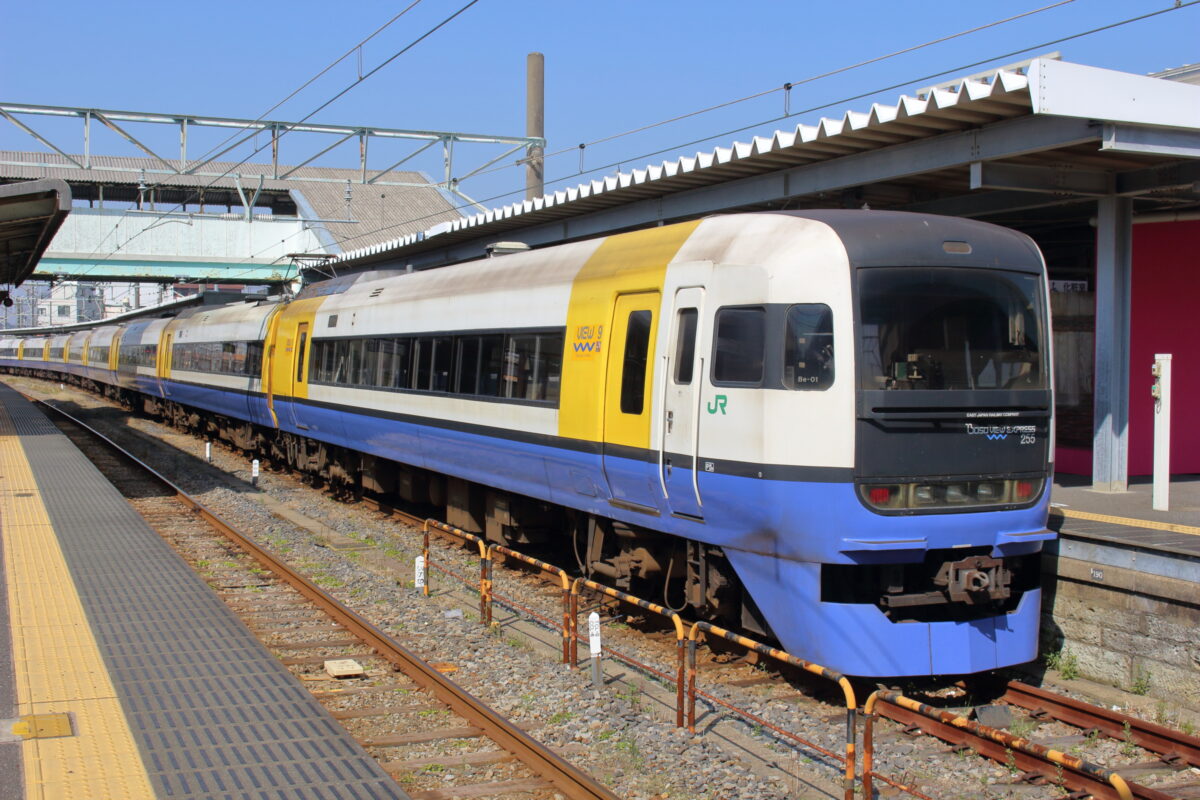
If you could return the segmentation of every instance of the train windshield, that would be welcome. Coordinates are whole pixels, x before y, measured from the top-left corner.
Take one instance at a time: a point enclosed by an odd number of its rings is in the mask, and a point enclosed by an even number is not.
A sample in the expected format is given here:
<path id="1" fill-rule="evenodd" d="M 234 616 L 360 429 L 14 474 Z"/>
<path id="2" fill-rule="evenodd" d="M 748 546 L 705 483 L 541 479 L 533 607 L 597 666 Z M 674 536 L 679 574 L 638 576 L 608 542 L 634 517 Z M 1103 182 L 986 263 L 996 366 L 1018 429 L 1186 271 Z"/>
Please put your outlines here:
<path id="1" fill-rule="evenodd" d="M 1045 323 L 1040 275 L 1009 271 L 934 267 L 930 268 L 864 268 L 858 272 L 861 327 L 860 387 L 866 390 L 970 390 L 1047 388 Z"/>

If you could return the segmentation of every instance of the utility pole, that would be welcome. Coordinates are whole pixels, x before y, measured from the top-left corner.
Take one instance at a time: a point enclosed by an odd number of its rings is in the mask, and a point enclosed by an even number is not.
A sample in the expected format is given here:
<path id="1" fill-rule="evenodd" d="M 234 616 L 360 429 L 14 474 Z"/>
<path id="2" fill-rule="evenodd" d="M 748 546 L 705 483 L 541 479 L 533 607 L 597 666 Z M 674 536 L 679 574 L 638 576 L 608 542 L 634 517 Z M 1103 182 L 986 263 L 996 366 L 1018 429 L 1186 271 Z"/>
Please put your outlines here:
<path id="1" fill-rule="evenodd" d="M 526 96 L 527 116 L 526 137 L 544 138 L 544 55 L 538 51 L 527 55 L 527 83 Z M 531 200 L 544 195 L 544 148 L 540 146 L 531 146 L 527 149 L 526 164 L 526 199 Z"/>

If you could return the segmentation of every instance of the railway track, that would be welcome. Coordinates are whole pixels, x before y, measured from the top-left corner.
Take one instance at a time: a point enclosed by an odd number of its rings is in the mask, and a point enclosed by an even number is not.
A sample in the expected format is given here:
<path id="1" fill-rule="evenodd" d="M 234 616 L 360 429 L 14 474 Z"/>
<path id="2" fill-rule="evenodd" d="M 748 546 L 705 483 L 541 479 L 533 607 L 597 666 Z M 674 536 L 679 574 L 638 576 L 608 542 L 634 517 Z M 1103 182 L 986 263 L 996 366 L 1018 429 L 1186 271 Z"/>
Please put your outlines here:
<path id="1" fill-rule="evenodd" d="M 864 795 L 870 797 L 877 774 L 873 773 L 873 712 L 910 729 L 918 729 L 957 748 L 968 748 L 1013 770 L 1015 779 L 1026 783 L 1047 782 L 1099 800 L 1171 800 L 1200 797 L 1200 781 L 1192 780 L 1153 788 L 1133 781 L 1131 776 L 1200 767 L 1200 739 L 1153 723 L 1017 681 L 1010 681 L 998 702 L 1027 711 L 1029 723 L 1018 727 L 1034 730 L 1041 721 L 1054 720 L 1082 729 L 1085 741 L 1101 736 L 1122 742 L 1122 751 L 1129 757 L 1145 752 L 1154 758 L 1109 769 L 1058 749 L 1058 741 L 1041 742 L 1000 729 L 986 727 L 962 714 L 921 703 L 885 689 L 873 694 L 866 704 L 867 728 L 864 745 Z"/>
<path id="2" fill-rule="evenodd" d="M 1147 787 L 1130 780 L 1121 780 L 1122 788 L 1108 779 L 1109 771 L 1070 756 L 1047 761 L 1038 751 L 1051 751 L 1065 739 L 1085 740 L 1090 745 L 1096 738 L 1111 738 L 1144 759 L 1118 767 L 1119 777 L 1137 778 L 1143 774 L 1168 772 L 1200 766 L 1200 741 L 1168 728 L 1076 701 L 1045 690 L 1015 682 L 1010 684 L 998 702 L 1029 711 L 1029 719 L 1036 723 L 1053 720 L 1077 727 L 1083 734 L 1074 737 L 1054 736 L 1031 741 L 1030 754 L 1012 745 L 1018 737 L 999 731 L 999 738 L 974 732 L 978 726 L 969 720 L 956 721 L 956 715 L 932 708 L 929 716 L 885 698 L 876 701 L 876 717 L 888 717 L 910 731 L 920 729 L 951 745 L 951 750 L 975 750 L 1007 768 L 1011 784 L 1044 782 L 1065 787 L 1075 796 L 1124 797 L 1164 800 L 1171 798 L 1200 798 L 1200 780 Z M 379 709 L 369 695 L 353 690 L 346 692 L 328 691 L 334 710 L 348 720 L 367 719 Z M 313 633 L 314 639 L 295 652 L 280 657 L 309 662 L 295 665 L 303 675 L 320 672 L 314 665 L 323 646 L 335 641 L 334 637 Z M 260 604 L 266 586 L 244 578 L 231 578 L 220 589 L 245 599 L 249 591 Z M 362 500 L 367 508 L 419 526 L 425 519 L 368 496 Z M 385 756 L 391 770 L 405 777 L 436 761 Z M 872 796 L 871 781 L 888 783 L 903 790 L 910 788 L 877 772 L 865 778 L 866 797 Z M 763 690 L 772 679 L 762 673 L 748 681 L 730 681 L 730 685 L 747 684 Z M 413 713 L 430 715 L 435 711 L 431 702 Z M 415 797 L 439 798 L 453 796 L 413 792 Z M 1085 766 L 1081 769 L 1070 769 L 1072 759 Z M 775 730 L 763 720 L 755 719 L 755 723 Z M 928 797 L 914 788 L 911 796 Z M 1070 751 L 1083 752 L 1085 747 L 1071 746 Z M 666 638 L 662 642 L 667 649 L 673 643 Z M 792 699 L 796 695 L 788 694 L 776 699 Z M 275 622 L 279 614 L 268 614 Z"/>
<path id="3" fill-rule="evenodd" d="M 416 800 L 453 800 L 457 798 L 569 798 L 573 800 L 616 800 L 617 796 L 464 690 L 431 665 L 330 596 L 324 590 L 228 524 L 160 474 L 81 421 L 50 405 L 35 400 L 162 535 L 194 565 L 225 601 L 351 733 Z M 325 669 L 329 661 L 350 661 L 362 668 L 360 678 L 334 679 Z M 455 772 L 455 783 L 447 784 L 444 773 Z M 213 530 L 225 538 L 216 541 Z"/>

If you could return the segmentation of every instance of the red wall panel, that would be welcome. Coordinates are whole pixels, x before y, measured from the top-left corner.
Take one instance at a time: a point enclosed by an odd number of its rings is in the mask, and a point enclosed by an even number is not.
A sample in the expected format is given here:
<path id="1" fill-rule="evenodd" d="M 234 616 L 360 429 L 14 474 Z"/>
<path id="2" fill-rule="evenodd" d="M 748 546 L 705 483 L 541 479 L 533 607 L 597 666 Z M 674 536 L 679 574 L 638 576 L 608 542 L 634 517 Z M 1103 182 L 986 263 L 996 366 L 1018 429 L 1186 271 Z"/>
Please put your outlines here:
<path id="1" fill-rule="evenodd" d="M 1132 316 L 1129 451 L 1129 475 L 1152 474 L 1154 405 L 1150 392 L 1152 381 L 1151 368 L 1155 353 L 1172 353 L 1172 418 L 1171 473 L 1200 473 L 1200 425 L 1195 414 L 1200 406 L 1200 221 L 1139 223 L 1133 226 Z"/>

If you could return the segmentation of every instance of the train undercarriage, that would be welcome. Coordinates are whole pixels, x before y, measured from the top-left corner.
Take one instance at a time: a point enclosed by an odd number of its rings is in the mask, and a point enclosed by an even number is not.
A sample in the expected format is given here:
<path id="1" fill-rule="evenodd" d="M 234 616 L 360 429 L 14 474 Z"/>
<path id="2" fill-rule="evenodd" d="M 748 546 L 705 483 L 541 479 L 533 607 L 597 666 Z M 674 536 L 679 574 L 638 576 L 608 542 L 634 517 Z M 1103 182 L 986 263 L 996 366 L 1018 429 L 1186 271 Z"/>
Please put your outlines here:
<path id="1" fill-rule="evenodd" d="M 339 498 L 350 502 L 366 494 L 438 518 L 464 531 L 560 565 L 576 564 L 575 572 L 693 617 L 706 619 L 758 638 L 772 639 L 769 628 L 720 547 L 646 529 L 367 454 L 73 376 L 65 380 L 197 436 L 221 441 L 251 458 L 260 458 L 268 469 L 293 471 Z M 1038 554 L 1002 559 L 991 557 L 985 548 L 928 553 L 923 563 L 881 565 L 822 565 L 822 601 L 873 604 L 895 622 L 961 620 L 996 615 L 1014 607 L 1023 592 L 1038 585 Z M 65 377 L 36 370 L 16 370 L 29 375 L 61 382 Z"/>

